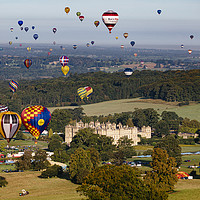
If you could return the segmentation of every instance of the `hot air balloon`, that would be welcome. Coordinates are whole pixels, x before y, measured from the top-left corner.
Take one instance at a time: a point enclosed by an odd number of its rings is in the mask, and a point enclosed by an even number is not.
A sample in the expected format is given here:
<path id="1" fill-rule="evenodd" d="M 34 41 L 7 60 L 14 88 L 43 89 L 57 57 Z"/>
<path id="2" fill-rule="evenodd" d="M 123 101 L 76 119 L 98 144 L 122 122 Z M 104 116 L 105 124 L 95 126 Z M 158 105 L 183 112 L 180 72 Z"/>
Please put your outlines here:
<path id="1" fill-rule="evenodd" d="M 85 88 L 86 92 L 85 97 L 86 95 L 87 100 L 92 93 L 93 93 L 93 89 L 91 87 L 87 86 Z"/>
<path id="2" fill-rule="evenodd" d="M 70 12 L 70 8 L 69 7 L 65 7 L 65 12 L 68 14 Z"/>
<path id="3" fill-rule="evenodd" d="M 12 41 L 9 41 L 9 45 L 12 45 Z"/>
<path id="4" fill-rule="evenodd" d="M 13 32 L 14 28 L 10 28 L 10 31 Z"/>
<path id="5" fill-rule="evenodd" d="M 130 76 L 132 75 L 133 71 L 131 68 L 126 68 L 124 71 L 125 75 L 129 77 Z"/>
<path id="6" fill-rule="evenodd" d="M 4 112 L 0 113 L 0 132 L 4 139 L 5 138 L 9 144 L 10 141 L 16 134 L 20 128 L 21 126 L 21 120 L 20 116 L 16 113 L 15 112 L 7 111 L 8 112 Z"/>
<path id="7" fill-rule="evenodd" d="M 35 28 L 35 26 L 32 26 L 33 31 Z"/>
<path id="8" fill-rule="evenodd" d="M 23 29 L 27 32 L 29 29 L 30 28 L 26 27 Z"/>
<path id="9" fill-rule="evenodd" d="M 78 88 L 77 92 L 81 99 L 83 99 L 85 96 L 87 92 L 85 88 L 83 87 L 79 88 Z"/>
<path id="10" fill-rule="evenodd" d="M 27 47 L 27 51 L 31 52 L 29 51 L 31 51 L 31 47 Z"/>
<path id="11" fill-rule="evenodd" d="M 77 47 L 77 45 L 73 45 L 73 48 L 76 49 Z"/>
<path id="12" fill-rule="evenodd" d="M 134 56 L 137 57 L 137 53 L 134 53 Z"/>
<path id="13" fill-rule="evenodd" d="M 111 32 L 111 31 L 118 21 L 119 17 L 117 13 L 112 10 L 107 10 L 109 11 L 104 12 L 102 16 L 102 19 L 104 23 L 107 27 L 109 31 L 110 34 Z"/>
<path id="14" fill-rule="evenodd" d="M 13 80 L 12 79 L 9 83 L 9 86 L 13 93 L 16 92 L 17 88 L 18 90 L 19 83 L 17 81 Z"/>
<path id="15" fill-rule="evenodd" d="M 79 16 L 80 21 L 82 22 L 84 18 L 84 16 Z"/>
<path id="16" fill-rule="evenodd" d="M 18 38 L 19 37 L 15 37 L 16 41 Z"/>
<path id="17" fill-rule="evenodd" d="M 118 37 L 118 36 L 116 36 L 115 38 L 117 41 Z"/>
<path id="18" fill-rule="evenodd" d="M 81 16 L 81 12 L 77 12 L 76 14 L 78 17 Z"/>
<path id="19" fill-rule="evenodd" d="M 58 29 L 54 28 L 52 29 L 54 34 L 55 34 L 57 30 Z"/>
<path id="20" fill-rule="evenodd" d="M 128 33 L 124 33 L 123 35 L 126 39 L 128 37 Z"/>
<path id="21" fill-rule="evenodd" d="M 98 27 L 100 23 L 99 21 L 95 21 L 94 24 L 97 28 Z"/>
<path id="22" fill-rule="evenodd" d="M 125 48 L 124 47 L 124 45 L 121 45 L 121 49 Z"/>
<path id="23" fill-rule="evenodd" d="M 20 48 L 22 45 L 23 44 L 19 44 Z"/>
<path id="24" fill-rule="evenodd" d="M 61 56 L 59 60 L 62 66 L 66 66 L 68 64 L 69 60 L 70 59 L 66 56 Z"/>
<path id="25" fill-rule="evenodd" d="M 130 42 L 131 46 L 134 46 L 136 44 L 134 43 L 136 42 L 132 41 Z"/>
<path id="26" fill-rule="evenodd" d="M 38 38 L 38 34 L 34 34 L 33 37 L 36 41 Z"/>
<path id="27" fill-rule="evenodd" d="M 26 108 L 22 111 L 21 116 L 22 122 L 26 129 L 37 139 L 38 139 L 40 135 L 47 127 L 51 119 L 51 114 L 49 110 L 46 107 L 38 105 L 34 105 L 36 106 L 31 106 Z"/>
<path id="28" fill-rule="evenodd" d="M 94 45 L 94 41 L 91 41 L 91 44 Z"/>
<path id="29" fill-rule="evenodd" d="M 32 61 L 30 59 L 26 59 L 24 62 L 24 64 L 27 68 L 28 70 L 29 68 L 32 64 Z"/>
<path id="30" fill-rule="evenodd" d="M 21 30 L 23 30 L 23 27 L 20 27 Z"/>
<path id="31" fill-rule="evenodd" d="M 181 48 L 184 48 L 184 45 L 182 43 Z"/>
<path id="32" fill-rule="evenodd" d="M 157 13 L 160 15 L 162 11 L 161 10 L 157 10 Z"/>
<path id="33" fill-rule="evenodd" d="M 51 48 L 48 50 L 53 51 L 53 49 Z"/>
<path id="34" fill-rule="evenodd" d="M 62 66 L 61 69 L 64 75 L 66 76 L 69 71 L 69 67 L 65 65 L 66 66 Z"/>
<path id="35" fill-rule="evenodd" d="M 53 45 L 56 45 L 56 42 L 54 40 Z"/>
<path id="36" fill-rule="evenodd" d="M 88 43 L 85 45 L 88 47 L 91 45 Z"/>
<path id="37" fill-rule="evenodd" d="M 193 39 L 195 37 L 192 35 L 190 35 L 190 38 Z"/>
<path id="38" fill-rule="evenodd" d="M 19 20 L 18 23 L 19 26 L 22 26 L 23 25 L 23 21 L 21 20 Z"/>
<path id="39" fill-rule="evenodd" d="M 189 48 L 188 53 L 191 54 L 192 52 L 191 48 L 190 50 Z"/>
<path id="40" fill-rule="evenodd" d="M 51 52 L 48 52 L 48 55 L 51 55 Z"/>
<path id="41" fill-rule="evenodd" d="M 0 113 L 5 112 L 9 111 L 8 110 L 8 107 L 3 105 L 0 105 Z"/>

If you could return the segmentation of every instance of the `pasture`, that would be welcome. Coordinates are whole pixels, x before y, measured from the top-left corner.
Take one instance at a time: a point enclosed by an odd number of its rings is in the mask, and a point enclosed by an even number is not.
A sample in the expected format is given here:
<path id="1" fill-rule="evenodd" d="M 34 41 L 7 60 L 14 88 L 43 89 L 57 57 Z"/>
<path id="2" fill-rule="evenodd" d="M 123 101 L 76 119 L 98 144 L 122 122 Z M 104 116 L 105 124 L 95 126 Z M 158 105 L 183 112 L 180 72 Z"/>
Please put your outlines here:
<path id="1" fill-rule="evenodd" d="M 169 111 L 176 112 L 179 116 L 184 118 L 186 117 L 190 119 L 195 119 L 199 121 L 200 121 L 200 114 L 199 116 L 200 108 L 200 104 L 192 102 L 190 105 L 186 106 L 177 106 L 178 102 L 166 102 L 161 100 L 155 99 L 151 99 L 136 98 L 132 99 L 128 99 L 116 100 L 102 102 L 93 104 L 81 105 L 81 107 L 85 110 L 83 110 L 86 115 L 90 116 L 94 116 L 105 115 L 124 112 L 133 111 L 137 108 L 144 109 L 148 108 L 152 108 L 154 109 L 160 114 L 164 111 Z M 65 107 L 53 107 L 47 108 L 52 112 L 56 109 L 70 109 L 79 108 L 77 107 L 71 106 L 67 106 Z"/>

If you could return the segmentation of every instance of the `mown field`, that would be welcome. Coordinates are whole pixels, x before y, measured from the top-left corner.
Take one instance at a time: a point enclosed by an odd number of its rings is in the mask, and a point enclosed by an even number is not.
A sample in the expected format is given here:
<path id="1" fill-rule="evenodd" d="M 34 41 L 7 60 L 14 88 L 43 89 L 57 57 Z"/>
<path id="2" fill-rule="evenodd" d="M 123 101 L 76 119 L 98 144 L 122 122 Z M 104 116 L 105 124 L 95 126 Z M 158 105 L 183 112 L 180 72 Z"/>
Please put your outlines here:
<path id="1" fill-rule="evenodd" d="M 180 116 L 184 118 L 186 117 L 190 119 L 195 119 L 199 121 L 200 121 L 200 114 L 199 116 L 200 108 L 200 103 L 191 103 L 191 105 L 185 106 L 180 106 L 182 107 L 177 106 L 178 102 L 167 102 L 160 100 L 136 98 L 132 99 L 128 99 L 116 100 L 109 101 L 93 104 L 84 105 L 80 106 L 84 109 L 84 111 L 88 116 L 99 115 L 105 115 L 124 112 L 133 111 L 137 108 L 145 109 L 146 108 L 152 108 L 156 110 L 160 114 L 164 111 L 173 111 L 177 113 Z M 52 107 L 48 109 L 52 112 L 56 109 L 59 108 L 59 109 L 70 108 L 72 109 L 76 107 L 68 106 L 66 107 Z"/>

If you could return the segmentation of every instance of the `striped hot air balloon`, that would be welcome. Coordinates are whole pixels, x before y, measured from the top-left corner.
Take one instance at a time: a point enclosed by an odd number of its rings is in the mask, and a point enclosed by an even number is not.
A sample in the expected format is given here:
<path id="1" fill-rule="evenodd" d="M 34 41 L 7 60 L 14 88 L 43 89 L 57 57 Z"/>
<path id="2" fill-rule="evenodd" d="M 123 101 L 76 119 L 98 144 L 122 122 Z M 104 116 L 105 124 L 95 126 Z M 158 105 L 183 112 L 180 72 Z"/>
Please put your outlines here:
<path id="1" fill-rule="evenodd" d="M 3 105 L 0 105 L 0 113 L 5 112 L 9 111 L 8 110 L 8 107 Z"/>
<path id="2" fill-rule="evenodd" d="M 133 70 L 130 68 L 126 68 L 124 71 L 125 75 L 129 77 L 130 76 L 133 74 Z"/>
<path id="3" fill-rule="evenodd" d="M 28 59 L 27 58 L 24 62 L 24 64 L 27 68 L 28 70 L 29 68 L 32 64 L 32 60 Z"/>
<path id="4" fill-rule="evenodd" d="M 66 66 L 68 64 L 69 60 L 70 59 L 66 56 L 61 56 L 59 60 L 62 66 Z"/>
<path id="5" fill-rule="evenodd" d="M 17 91 L 15 90 L 17 90 L 19 85 L 17 81 L 13 80 L 12 79 L 9 83 L 9 86 L 13 93 Z"/>
<path id="6" fill-rule="evenodd" d="M 48 126 L 51 119 L 51 114 L 49 110 L 45 107 L 38 105 L 34 105 L 36 106 L 31 106 L 26 108 L 22 111 L 21 116 L 22 122 L 23 124 L 30 133 L 37 139 L 38 139 L 40 135 L 47 127 Z"/>
<path id="7" fill-rule="evenodd" d="M 77 92 L 81 99 L 82 99 L 86 96 L 87 90 L 83 87 L 79 88 L 78 88 Z"/>
<path id="8" fill-rule="evenodd" d="M 115 12 L 113 10 L 109 10 L 105 12 L 104 12 L 102 16 L 102 19 L 104 23 L 107 27 L 109 31 L 110 34 L 111 32 L 111 31 L 118 21 L 119 17 L 119 15 Z"/>
<path id="9" fill-rule="evenodd" d="M 7 111 L 8 112 L 4 112 L 0 113 L 0 132 L 4 139 L 5 138 L 9 143 L 10 141 L 16 134 L 20 128 L 21 126 L 21 120 L 20 116 L 16 113 L 15 112 Z"/>

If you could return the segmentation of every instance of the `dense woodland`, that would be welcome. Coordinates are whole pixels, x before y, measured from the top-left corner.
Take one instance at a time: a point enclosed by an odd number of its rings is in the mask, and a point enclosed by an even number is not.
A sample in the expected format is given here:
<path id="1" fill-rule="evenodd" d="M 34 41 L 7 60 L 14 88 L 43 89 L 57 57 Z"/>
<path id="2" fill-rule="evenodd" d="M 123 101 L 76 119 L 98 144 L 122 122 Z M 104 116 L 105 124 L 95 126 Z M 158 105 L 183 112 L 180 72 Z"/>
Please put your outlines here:
<path id="1" fill-rule="evenodd" d="M 25 80 L 19 81 L 19 89 L 13 94 L 10 90 L 9 85 L 9 81 L 0 81 L 0 104 L 8 105 L 10 110 L 21 112 L 20 111 L 25 107 L 29 105 L 39 104 L 50 107 L 51 106 L 82 105 L 81 104 L 95 103 L 104 101 L 140 97 L 160 99 L 167 101 L 200 101 L 200 70 L 191 70 L 189 71 L 169 71 L 165 72 L 151 71 L 135 71 L 130 78 L 125 76 L 123 72 L 113 73 L 95 72 L 80 74 L 74 74 L 64 78 L 58 78 L 48 79 L 29 81 Z M 77 88 L 86 86 L 89 86 L 93 88 L 93 93 L 87 101 L 87 99 L 81 100 L 77 93 Z"/>

